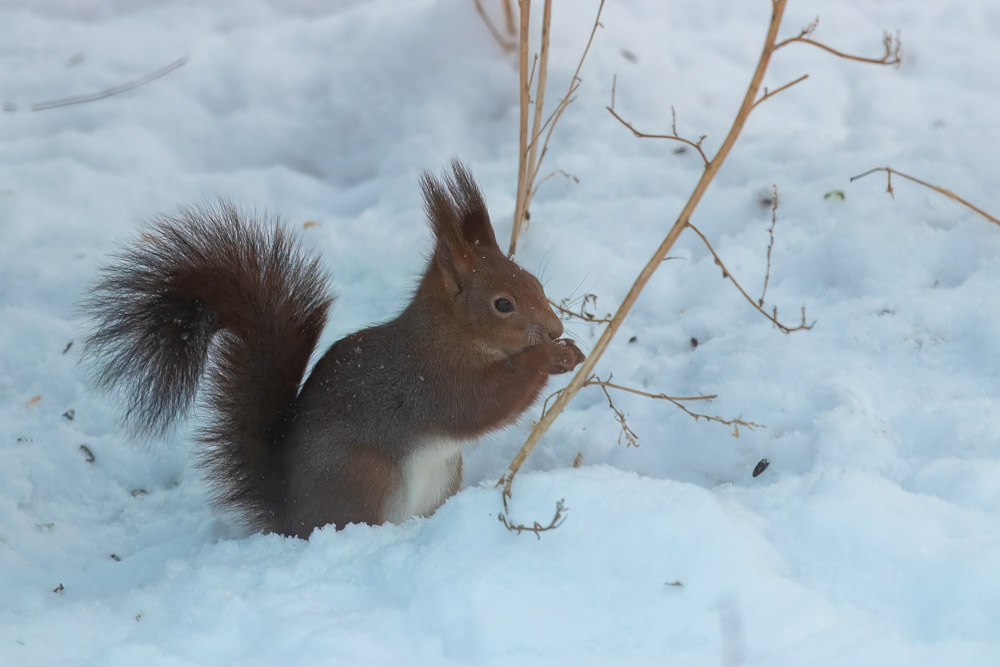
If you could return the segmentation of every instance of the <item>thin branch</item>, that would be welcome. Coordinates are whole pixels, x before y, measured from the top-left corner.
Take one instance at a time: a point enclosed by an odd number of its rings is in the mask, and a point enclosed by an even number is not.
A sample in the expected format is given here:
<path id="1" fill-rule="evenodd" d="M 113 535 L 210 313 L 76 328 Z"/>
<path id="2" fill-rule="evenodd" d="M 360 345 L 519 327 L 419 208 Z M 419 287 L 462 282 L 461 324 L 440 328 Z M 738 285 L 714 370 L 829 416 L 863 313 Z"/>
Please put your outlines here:
<path id="1" fill-rule="evenodd" d="M 600 386 L 604 392 L 623 430 L 619 438 L 619 444 L 621 444 L 621 437 L 627 437 L 629 445 L 638 447 L 637 436 L 625 423 L 623 414 L 614 406 L 606 388 L 611 388 L 644 396 L 655 399 L 667 400 L 697 421 L 701 419 L 734 427 L 733 437 L 739 437 L 739 427 L 742 426 L 752 431 L 757 428 L 766 428 L 766 426 L 738 418 L 728 420 L 720 417 L 693 412 L 683 405 L 681 401 L 713 400 L 717 395 L 710 395 L 691 397 L 672 397 L 661 393 L 655 394 L 620 385 L 607 381 L 600 380 L 596 375 L 592 375 L 583 386 Z"/>
<path id="2" fill-rule="evenodd" d="M 560 499 L 556 504 L 555 514 L 549 524 L 545 526 L 536 521 L 530 527 L 523 524 L 514 524 L 508 520 L 504 513 L 498 513 L 498 519 L 504 526 L 509 531 L 519 535 L 523 532 L 531 532 L 540 540 L 542 532 L 546 532 L 558 528 L 565 520 L 565 513 L 569 511 L 564 504 L 564 499 Z M 507 505 L 506 496 L 504 499 L 504 512 L 509 512 Z"/>
<path id="3" fill-rule="evenodd" d="M 514 36 L 517 34 L 511 0 L 503 0 L 503 6 L 505 21 L 505 25 L 508 35 Z"/>
<path id="4" fill-rule="evenodd" d="M 580 182 L 578 177 L 569 173 L 562 169 L 556 169 L 537 182 L 531 194 L 532 199 L 541 185 L 555 176 L 560 175 L 564 176 L 567 180 L 571 180 L 577 184 Z"/>
<path id="5" fill-rule="evenodd" d="M 557 108 L 557 112 L 551 122 L 537 162 L 533 167 L 532 180 L 536 176 L 547 151 L 547 147 L 556 123 L 563 110 L 575 99 L 574 94 L 580 83 L 579 73 L 592 45 L 593 39 L 600 24 L 600 17 L 606 0 L 601 0 L 595 18 L 593 26 L 586 45 L 571 79 L 568 91 L 560 101 L 561 109 Z"/>
<path id="6" fill-rule="evenodd" d="M 634 431 L 627 425 L 625 415 L 616 407 L 606 386 L 598 380 L 592 383 L 600 386 L 609 404 L 609 407 L 613 412 L 621 428 L 618 440 L 620 446 L 623 437 L 627 440 L 627 446 L 638 447 L 638 438 Z M 588 384 L 592 384 L 588 379 Z"/>
<path id="7" fill-rule="evenodd" d="M 586 360 L 582 363 L 569 383 L 535 424 L 530 434 L 499 481 L 505 498 L 511 496 L 513 479 L 528 456 L 548 429 L 583 386 L 643 290 L 684 229 L 689 226 L 691 216 L 733 147 L 757 101 L 763 78 L 771 59 L 779 44 L 777 36 L 788 0 L 772 0 L 772 13 L 767 32 L 756 67 L 734 121 L 716 153 L 708 162 L 691 195 L 664 239 L 636 278 L 611 321 L 603 331 Z M 895 64 L 899 62 L 901 48 L 898 36 L 894 39 L 886 34 L 884 40 L 886 55 L 881 59 L 875 60 L 849 56 L 821 45 L 833 54 L 849 59 L 880 64 Z M 814 24 L 797 37 L 781 42 L 782 46 L 798 41 L 814 43 L 805 36 L 814 29 Z M 790 331 L 809 328 L 805 321 L 805 311 L 803 307 L 801 326 L 793 328 L 782 326 L 782 330 Z M 777 325 L 777 308 L 769 315 L 760 311 Z M 734 435 L 738 435 L 739 423 L 732 419 Z M 749 302 L 757 308 L 761 308 L 740 289 Z M 634 128 L 625 123 L 634 133 Z"/>
<path id="8" fill-rule="evenodd" d="M 887 192 L 892 196 L 894 196 L 891 184 L 891 176 L 894 174 L 935 191 L 959 203 L 980 215 L 992 223 L 1000 225 L 1000 219 L 989 214 L 953 192 L 941 187 L 927 182 L 920 179 L 898 171 L 890 167 L 874 168 L 856 176 L 850 178 L 851 182 L 869 175 L 878 171 L 884 171 L 887 173 L 888 183 Z"/>
<path id="9" fill-rule="evenodd" d="M 632 124 L 625 120 L 610 106 L 606 108 L 617 120 L 631 131 L 638 138 L 664 139 L 677 141 L 690 146 L 694 148 L 702 158 L 706 170 L 711 162 L 702 148 L 702 143 L 705 137 L 704 135 L 696 142 L 687 139 L 676 134 L 675 119 L 674 122 L 674 134 L 669 135 L 659 134 L 652 134 L 639 131 Z"/>
<path id="10" fill-rule="evenodd" d="M 818 23 L 818 19 L 808 26 L 797 36 L 778 42 L 774 47 L 775 51 L 793 43 L 802 43 L 811 45 L 826 51 L 838 57 L 854 61 L 871 64 L 890 65 L 898 65 L 901 61 L 902 51 L 900 38 L 898 34 L 894 36 L 887 32 L 883 33 L 883 42 L 884 52 L 881 57 L 873 58 L 853 55 L 842 52 L 810 38 L 806 35 L 811 34 Z"/>
<path id="11" fill-rule="evenodd" d="M 579 73 L 588 54 L 598 27 L 605 0 L 601 0 L 589 38 L 572 77 L 567 91 L 547 119 L 541 123 L 541 103 L 544 93 L 544 72 L 547 68 L 547 62 L 540 67 L 539 84 L 536 95 L 539 102 L 536 106 L 531 139 L 526 138 L 527 122 L 526 110 L 522 109 L 521 126 L 520 161 L 524 162 L 523 177 L 519 170 L 518 189 L 509 252 L 512 257 L 516 251 L 517 241 L 523 229 L 533 197 L 538 188 L 534 185 L 542 163 L 547 153 L 548 145 L 557 122 L 567 107 L 576 99 L 575 93 L 580 84 Z M 522 49 L 527 49 L 526 13 L 530 10 L 530 0 L 519 0 L 521 4 L 522 22 Z M 549 6 L 550 0 L 546 0 L 546 14 L 543 20 L 543 52 L 547 52 Z M 546 134 L 539 151 L 537 147 L 542 135 Z M 526 68 L 526 60 L 522 60 L 521 69 Z"/>
<path id="12" fill-rule="evenodd" d="M 186 64 L 189 59 L 187 55 L 164 67 L 139 79 L 92 94 L 71 97 L 36 103 L 30 107 L 31 112 L 40 111 L 77 104 L 87 103 L 111 97 L 151 82 L 164 76 Z"/>
<path id="13" fill-rule="evenodd" d="M 530 84 L 528 80 L 528 55 L 530 19 L 530 0 L 519 0 L 520 19 L 519 52 L 519 99 L 520 107 L 519 130 L 519 156 L 517 189 L 510 252 L 511 256 L 514 251 L 516 240 L 524 223 L 524 214 L 526 210 L 526 197 L 530 185 L 527 181 L 528 169 L 527 161 L 528 155 L 527 147 L 528 135 L 528 106 L 530 91 Z"/>
<path id="14" fill-rule="evenodd" d="M 610 380 L 606 381 L 600 380 L 596 375 L 592 375 L 585 383 L 585 386 L 590 386 L 597 385 L 627 392 L 650 398 L 666 400 L 674 403 L 685 401 L 709 401 L 718 398 L 716 394 L 685 397 L 677 396 L 671 396 L 661 393 L 655 394 L 641 390 L 613 383 Z"/>
<path id="15" fill-rule="evenodd" d="M 769 91 L 767 87 L 764 88 L 764 93 L 754 104 L 755 107 L 763 102 L 767 99 L 774 96 L 783 91 L 807 79 L 810 75 L 806 74 L 788 83 L 781 86 L 773 91 Z"/>
<path id="16" fill-rule="evenodd" d="M 590 323 L 601 324 L 606 324 L 611 322 L 611 316 L 610 312 L 605 318 L 598 318 L 592 313 L 586 311 L 587 303 L 593 303 L 596 307 L 596 295 L 592 294 L 586 294 L 583 298 L 581 307 L 578 313 L 568 308 L 570 299 L 565 299 L 558 304 L 550 300 L 549 303 L 554 308 L 563 316 L 574 318 Z"/>
<path id="17" fill-rule="evenodd" d="M 773 196 L 771 206 L 771 224 L 768 230 L 769 236 L 769 241 L 766 253 L 766 269 L 761 296 L 758 301 L 758 306 L 762 307 L 764 304 L 771 266 L 771 255 L 774 243 L 774 230 L 777 220 L 777 212 L 779 200 L 777 185 L 773 184 Z"/>
<path id="18" fill-rule="evenodd" d="M 752 109 L 773 52 L 787 0 L 773 0 L 772 15 L 758 62 L 738 112 L 729 131 L 714 157 L 709 161 L 691 195 L 666 237 L 640 272 L 612 320 L 604 330 L 587 359 L 581 365 L 563 392 L 559 394 L 549 409 L 534 426 L 529 436 L 497 484 L 503 486 L 503 497 L 511 496 L 513 479 L 524 462 L 549 427 L 583 386 L 645 286 L 649 281 L 687 224 L 693 212 L 734 145 Z"/>
<path id="19" fill-rule="evenodd" d="M 781 323 L 777 318 L 777 310 L 775 306 L 772 314 L 767 313 L 762 306 L 752 299 L 728 270 L 704 234 L 696 227 L 688 221 L 687 226 L 700 237 L 714 258 L 716 264 L 721 268 L 724 278 L 729 280 L 737 289 L 740 293 L 754 308 L 768 319 L 784 333 L 788 334 L 797 331 L 811 329 L 816 322 L 807 325 L 805 318 L 805 308 L 802 309 L 802 320 L 798 326 L 790 327 Z"/>
<path id="20" fill-rule="evenodd" d="M 534 138 L 539 135 L 547 77 L 547 68 L 549 48 L 549 40 L 551 17 L 551 8 L 552 0 L 544 0 L 541 40 L 541 49 L 539 70 L 539 77 L 536 87 L 535 104 L 533 114 L 532 140 L 528 152 L 528 176 L 527 185 L 534 183 L 537 176 L 536 155 L 538 145 Z M 524 203 L 525 213 L 530 203 L 534 191 L 528 194 Z"/>
<path id="21" fill-rule="evenodd" d="M 547 397 L 543 403 L 542 410 L 542 415 L 544 416 L 548 410 L 549 401 L 554 398 L 556 398 L 563 392 L 564 388 L 558 389 Z"/>
<path id="22" fill-rule="evenodd" d="M 533 57 L 531 69 L 528 78 L 527 84 L 527 88 L 529 92 L 529 105 L 531 102 L 530 95 L 530 91 L 532 87 L 536 70 L 538 63 L 539 58 L 537 52 Z"/>
<path id="23" fill-rule="evenodd" d="M 516 43 L 506 40 L 486 13 L 481 3 L 481 0 L 474 0 L 475 7 L 490 33 L 503 50 L 508 53 L 513 51 L 516 47 Z"/>

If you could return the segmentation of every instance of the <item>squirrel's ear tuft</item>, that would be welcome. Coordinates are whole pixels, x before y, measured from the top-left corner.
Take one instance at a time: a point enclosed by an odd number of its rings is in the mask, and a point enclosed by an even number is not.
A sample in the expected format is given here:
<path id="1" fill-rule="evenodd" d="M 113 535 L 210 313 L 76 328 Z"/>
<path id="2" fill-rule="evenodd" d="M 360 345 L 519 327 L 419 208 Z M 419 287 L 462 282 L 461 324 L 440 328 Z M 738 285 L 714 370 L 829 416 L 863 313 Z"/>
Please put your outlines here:
<path id="1" fill-rule="evenodd" d="M 427 214 L 438 241 L 446 245 L 455 253 L 465 253 L 476 248 L 490 247 L 499 250 L 482 194 L 467 167 L 455 158 L 452 162 L 452 174 L 440 180 L 425 172 L 421 180 Z"/>
<path id="2" fill-rule="evenodd" d="M 464 240 L 472 246 L 486 246 L 499 249 L 483 196 L 468 168 L 459 159 L 453 159 L 452 166 L 453 177 L 448 180 L 448 186 L 459 216 L 460 231 Z"/>

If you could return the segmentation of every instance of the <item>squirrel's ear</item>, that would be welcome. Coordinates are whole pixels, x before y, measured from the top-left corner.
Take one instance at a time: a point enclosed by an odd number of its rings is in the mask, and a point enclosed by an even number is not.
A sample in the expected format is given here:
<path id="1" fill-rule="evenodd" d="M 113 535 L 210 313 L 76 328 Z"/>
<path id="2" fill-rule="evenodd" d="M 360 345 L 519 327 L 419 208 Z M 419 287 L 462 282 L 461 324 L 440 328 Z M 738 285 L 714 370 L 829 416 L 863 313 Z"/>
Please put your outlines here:
<path id="1" fill-rule="evenodd" d="M 483 195 L 467 167 L 455 158 L 451 163 L 453 175 L 448 181 L 448 186 L 458 214 L 459 230 L 462 237 L 473 248 L 486 246 L 499 250 Z"/>
<path id="2" fill-rule="evenodd" d="M 457 263 L 462 264 L 469 260 L 469 270 L 474 265 L 476 250 L 490 248 L 499 251 L 486 206 L 481 193 L 467 168 L 457 160 L 452 163 L 452 174 L 441 181 L 426 173 L 422 177 L 421 182 L 427 214 L 438 244 L 451 252 Z"/>

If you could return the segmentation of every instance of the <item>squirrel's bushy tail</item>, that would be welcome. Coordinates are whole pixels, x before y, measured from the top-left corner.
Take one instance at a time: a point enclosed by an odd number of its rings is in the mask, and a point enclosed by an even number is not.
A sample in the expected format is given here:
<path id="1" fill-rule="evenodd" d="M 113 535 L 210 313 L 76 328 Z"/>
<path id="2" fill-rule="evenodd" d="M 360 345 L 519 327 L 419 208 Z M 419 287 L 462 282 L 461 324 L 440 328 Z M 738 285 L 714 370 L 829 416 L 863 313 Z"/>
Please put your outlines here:
<path id="1" fill-rule="evenodd" d="M 83 352 L 92 361 L 97 384 L 122 390 L 126 424 L 138 435 L 160 435 L 191 406 L 202 377 L 208 374 L 203 399 L 208 411 L 201 437 L 206 446 L 203 461 L 210 472 L 222 503 L 242 511 L 259 528 L 268 522 L 267 514 L 281 503 L 283 476 L 276 452 L 294 408 L 300 383 L 325 321 L 331 301 L 326 278 L 315 257 L 307 256 L 277 221 L 259 219 L 223 202 L 214 206 L 183 209 L 177 216 L 160 218 L 106 267 L 82 307 L 94 322 Z"/>

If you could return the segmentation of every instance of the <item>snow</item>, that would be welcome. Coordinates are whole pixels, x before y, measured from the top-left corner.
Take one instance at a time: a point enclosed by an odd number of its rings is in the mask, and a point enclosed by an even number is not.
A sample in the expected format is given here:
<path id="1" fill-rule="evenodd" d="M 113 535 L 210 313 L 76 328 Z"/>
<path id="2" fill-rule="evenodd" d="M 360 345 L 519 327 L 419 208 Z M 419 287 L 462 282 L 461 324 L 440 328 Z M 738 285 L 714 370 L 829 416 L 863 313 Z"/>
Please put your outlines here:
<path id="1" fill-rule="evenodd" d="M 770 210 L 759 202 L 777 183 L 780 197 L 767 302 L 794 324 L 803 305 L 814 329 L 785 336 L 741 299 L 694 234 L 684 232 L 597 367 L 600 376 L 655 393 L 719 395 L 696 411 L 767 425 L 754 431 L 695 421 L 662 401 L 613 392 L 641 446 L 626 448 L 602 391 L 586 388 L 556 422 L 515 481 L 511 519 L 548 524 L 559 498 L 569 507 L 564 524 L 541 537 L 504 531 L 496 482 L 540 411 L 467 450 L 465 488 L 432 516 L 392 526 L 319 530 L 307 541 L 250 533 L 211 506 L 186 426 L 159 443 L 135 444 L 117 428 L 115 398 L 94 394 L 78 361 L 81 324 L 75 305 L 106 255 L 155 213 L 220 195 L 280 214 L 323 254 L 339 295 L 322 346 L 366 324 L 390 318 L 407 300 L 431 240 L 419 200 L 419 172 L 440 171 L 454 154 L 468 161 L 486 193 L 500 240 L 509 237 L 517 161 L 516 62 L 492 41 L 470 3 L 245 0 L 239 3 L 79 0 L 13 1 L 0 10 L 0 212 L 0 665 L 302 665 L 994 665 L 1000 646 L 1000 402 L 1000 228 L 938 194 L 897 178 L 890 199 L 881 173 L 850 184 L 848 177 L 884 164 L 949 188 L 995 215 L 1000 211 L 1000 162 L 996 161 L 1000 6 L 990 0 L 791 1 L 781 34 L 791 36 L 819 14 L 816 38 L 848 52 L 878 55 L 882 30 L 901 31 L 905 62 L 897 69 L 850 63 L 803 44 L 778 51 L 764 84 L 773 89 L 807 72 L 810 78 L 759 106 L 693 218 L 753 298 L 763 282 Z M 543 170 L 562 168 L 580 180 L 552 179 L 540 188 L 517 256 L 556 300 L 596 293 L 598 315 L 613 310 L 674 220 L 701 171 L 699 156 L 665 141 L 635 139 L 604 110 L 617 74 L 615 109 L 642 131 L 666 132 L 675 106 L 678 131 L 717 149 L 744 92 L 766 30 L 769 2 L 609 2 L 573 102 L 556 129 Z M 596 1 L 555 5 L 547 107 L 564 91 L 592 24 Z M 191 61 L 161 79 L 109 99 L 36 113 L 32 103 L 103 90 L 155 71 L 186 54 Z M 571 321 L 566 330 L 589 352 L 598 328 Z M 756 479 L 750 474 L 762 457 L 771 465 Z"/>

